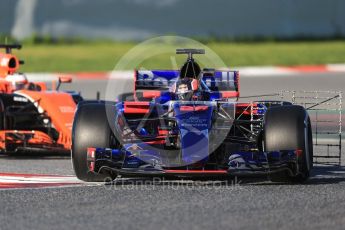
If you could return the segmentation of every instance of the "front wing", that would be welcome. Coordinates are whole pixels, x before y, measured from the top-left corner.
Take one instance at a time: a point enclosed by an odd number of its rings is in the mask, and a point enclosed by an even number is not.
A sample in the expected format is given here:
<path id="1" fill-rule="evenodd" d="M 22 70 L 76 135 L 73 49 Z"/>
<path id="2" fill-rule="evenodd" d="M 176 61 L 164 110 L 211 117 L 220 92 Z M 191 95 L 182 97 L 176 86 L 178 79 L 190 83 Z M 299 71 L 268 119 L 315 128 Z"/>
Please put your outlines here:
<path id="1" fill-rule="evenodd" d="M 153 154 L 151 161 L 146 157 L 141 159 L 129 152 L 116 149 L 98 148 L 87 148 L 87 164 L 90 172 L 100 173 L 103 170 L 109 170 L 119 175 L 130 176 L 147 176 L 151 177 L 158 176 L 196 177 L 206 177 L 237 176 L 256 176 L 267 175 L 281 171 L 287 170 L 291 175 L 296 175 L 298 172 L 298 159 L 303 155 L 301 150 L 295 150 L 275 152 L 240 152 L 233 154 L 230 156 L 226 165 L 220 165 L 213 169 L 199 168 L 198 169 L 185 167 L 176 168 L 166 167 L 163 165 L 157 164 L 157 154 Z"/>
<path id="2" fill-rule="evenodd" d="M 50 136 L 43 132 L 36 130 L 2 130 L 0 133 L 0 151 L 8 154 L 17 153 L 36 153 L 41 154 L 39 153 L 49 154 L 47 153 L 56 154 L 69 154 L 70 150 L 66 148 L 61 144 L 56 143 Z"/>

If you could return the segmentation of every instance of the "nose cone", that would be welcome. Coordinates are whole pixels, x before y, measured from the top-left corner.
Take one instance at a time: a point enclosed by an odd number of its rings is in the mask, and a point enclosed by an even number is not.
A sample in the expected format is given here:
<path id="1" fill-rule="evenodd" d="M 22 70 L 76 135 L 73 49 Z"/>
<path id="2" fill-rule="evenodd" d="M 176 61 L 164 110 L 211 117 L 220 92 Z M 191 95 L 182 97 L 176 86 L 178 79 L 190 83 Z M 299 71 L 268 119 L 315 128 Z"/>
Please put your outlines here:
<path id="1" fill-rule="evenodd" d="M 174 105 L 174 109 L 177 122 L 180 132 L 180 139 L 181 145 L 182 159 L 186 165 L 192 164 L 207 159 L 209 154 L 209 129 L 211 128 L 211 124 L 213 107 L 211 104 L 207 105 L 202 103 L 194 102 L 179 102 Z"/>

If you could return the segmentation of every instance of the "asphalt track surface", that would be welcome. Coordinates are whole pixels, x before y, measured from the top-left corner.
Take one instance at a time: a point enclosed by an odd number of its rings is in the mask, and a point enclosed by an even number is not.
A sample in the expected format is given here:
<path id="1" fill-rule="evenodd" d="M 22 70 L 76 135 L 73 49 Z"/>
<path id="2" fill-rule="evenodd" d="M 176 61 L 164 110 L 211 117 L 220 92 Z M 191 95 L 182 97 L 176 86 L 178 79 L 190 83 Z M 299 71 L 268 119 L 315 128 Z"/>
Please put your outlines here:
<path id="1" fill-rule="evenodd" d="M 73 228 L 96 229 L 239 229 L 344 229 L 345 223 L 345 167 L 323 166 L 316 166 L 311 179 L 304 185 L 275 184 L 268 182 L 264 178 L 256 179 L 242 179 L 223 181 L 170 181 L 139 179 L 120 179 L 109 185 L 99 184 L 84 184 L 61 187 L 26 189 L 0 189 L 0 229 L 69 229 Z M 242 96 L 271 93 L 281 90 L 345 90 L 345 75 L 338 73 L 317 74 L 313 73 L 300 75 L 241 78 L 241 90 Z M 0 172 L 40 174 L 74 175 L 69 156 L 60 157 L 56 156 L 39 157 L 35 156 L 19 157 L 0 156 Z M 82 91 L 86 98 L 96 98 L 96 91 L 102 91 L 107 86 L 105 81 L 89 80 L 91 81 L 75 82 L 64 89 L 73 88 Z M 132 88 L 132 80 L 121 84 L 126 86 L 128 90 Z M 100 97 L 105 97 L 103 92 Z"/>

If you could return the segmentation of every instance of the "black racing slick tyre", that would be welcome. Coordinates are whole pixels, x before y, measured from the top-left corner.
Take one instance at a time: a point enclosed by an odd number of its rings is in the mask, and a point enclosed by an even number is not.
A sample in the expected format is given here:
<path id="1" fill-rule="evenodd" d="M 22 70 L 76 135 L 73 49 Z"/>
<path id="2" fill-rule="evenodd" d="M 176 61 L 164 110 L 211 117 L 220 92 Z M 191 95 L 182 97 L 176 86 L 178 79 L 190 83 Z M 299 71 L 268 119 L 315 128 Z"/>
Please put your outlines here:
<path id="1" fill-rule="evenodd" d="M 264 151 L 268 152 L 272 151 L 293 150 L 302 150 L 301 155 L 297 159 L 296 168 L 291 168 L 291 170 L 284 170 L 270 174 L 271 181 L 278 182 L 284 182 L 299 183 L 303 182 L 309 178 L 311 170 L 313 166 L 313 149 L 311 125 L 309 116 L 306 110 L 302 106 L 292 105 L 272 107 L 266 112 L 264 122 Z"/>
<path id="2" fill-rule="evenodd" d="M 109 114 L 109 111 L 115 115 L 115 110 L 114 106 L 101 103 L 86 103 L 79 106 L 76 112 L 73 124 L 72 137 L 72 161 L 74 170 L 76 175 L 80 180 L 92 182 L 99 182 L 113 180 L 117 176 L 110 171 L 107 171 L 98 173 L 94 172 L 90 172 L 87 166 L 87 147 L 98 147 L 109 148 L 115 145 L 116 139 L 113 134 L 110 125 L 111 121 L 108 121 L 107 110 Z"/>

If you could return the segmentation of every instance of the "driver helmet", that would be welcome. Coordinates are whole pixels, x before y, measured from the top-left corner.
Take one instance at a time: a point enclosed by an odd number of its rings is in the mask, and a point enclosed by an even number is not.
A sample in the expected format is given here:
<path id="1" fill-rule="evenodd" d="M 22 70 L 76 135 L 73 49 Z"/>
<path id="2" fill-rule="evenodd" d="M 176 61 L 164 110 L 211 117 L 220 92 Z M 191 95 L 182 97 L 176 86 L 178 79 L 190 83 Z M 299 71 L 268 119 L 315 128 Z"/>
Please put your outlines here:
<path id="1" fill-rule="evenodd" d="M 180 79 L 180 80 L 176 82 L 175 91 L 176 95 L 177 95 L 179 100 L 185 100 L 183 101 L 191 100 L 193 95 L 193 93 L 197 88 L 197 80 L 195 79 L 189 79 L 183 78 L 185 79 Z"/>
<path id="2" fill-rule="evenodd" d="M 13 91 L 14 90 L 19 90 L 24 89 L 28 82 L 26 75 L 21 73 L 13 73 L 15 74 L 8 75 L 6 78 L 7 81 L 11 83 Z"/>

